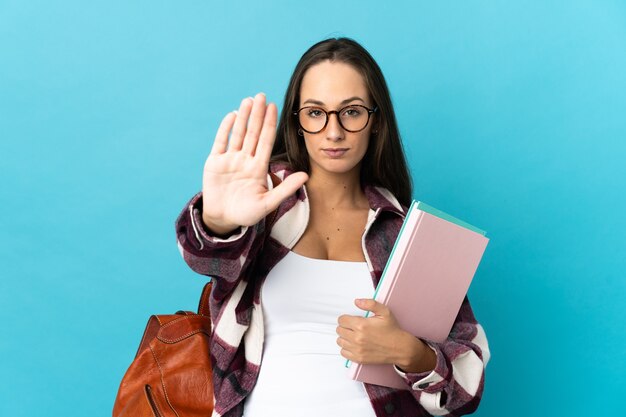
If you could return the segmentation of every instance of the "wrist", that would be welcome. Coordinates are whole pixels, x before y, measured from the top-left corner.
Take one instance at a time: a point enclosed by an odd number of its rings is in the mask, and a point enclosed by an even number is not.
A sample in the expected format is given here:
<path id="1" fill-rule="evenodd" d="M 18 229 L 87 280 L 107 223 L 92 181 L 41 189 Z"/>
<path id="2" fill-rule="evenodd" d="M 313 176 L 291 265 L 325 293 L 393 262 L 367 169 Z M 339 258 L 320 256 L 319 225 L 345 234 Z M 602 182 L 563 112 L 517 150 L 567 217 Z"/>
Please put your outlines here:
<path id="1" fill-rule="evenodd" d="M 407 332 L 404 332 L 400 360 L 394 364 L 404 372 L 409 373 L 419 373 L 434 370 L 437 362 L 437 357 L 434 351 L 429 347 L 420 339 Z"/>
<path id="2" fill-rule="evenodd" d="M 238 225 L 228 225 L 220 224 L 211 219 L 204 213 L 202 213 L 202 221 L 207 229 L 213 234 L 217 236 L 222 237 L 229 235 L 239 227 Z"/>

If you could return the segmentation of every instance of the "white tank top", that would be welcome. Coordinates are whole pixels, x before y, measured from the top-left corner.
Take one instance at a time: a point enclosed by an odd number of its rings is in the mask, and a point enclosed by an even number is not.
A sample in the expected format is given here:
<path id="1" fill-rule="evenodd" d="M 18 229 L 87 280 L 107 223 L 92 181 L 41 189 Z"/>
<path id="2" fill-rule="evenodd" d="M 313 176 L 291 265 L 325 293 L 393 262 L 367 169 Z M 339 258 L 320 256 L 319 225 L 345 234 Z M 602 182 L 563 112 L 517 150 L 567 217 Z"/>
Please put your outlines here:
<path id="1" fill-rule="evenodd" d="M 371 298 L 374 290 L 367 264 L 363 262 L 339 261 L 314 259 L 290 252 L 269 272 L 261 292 L 265 329 L 264 350 L 258 380 L 252 391 L 245 400 L 244 417 L 305 417 L 309 416 L 342 417 L 353 415 L 361 417 L 375 417 L 375 413 L 362 383 L 349 379 L 345 365 L 346 359 L 340 356 L 336 330 L 338 317 L 343 314 L 364 316 L 364 312 L 354 305 L 354 298 Z"/>

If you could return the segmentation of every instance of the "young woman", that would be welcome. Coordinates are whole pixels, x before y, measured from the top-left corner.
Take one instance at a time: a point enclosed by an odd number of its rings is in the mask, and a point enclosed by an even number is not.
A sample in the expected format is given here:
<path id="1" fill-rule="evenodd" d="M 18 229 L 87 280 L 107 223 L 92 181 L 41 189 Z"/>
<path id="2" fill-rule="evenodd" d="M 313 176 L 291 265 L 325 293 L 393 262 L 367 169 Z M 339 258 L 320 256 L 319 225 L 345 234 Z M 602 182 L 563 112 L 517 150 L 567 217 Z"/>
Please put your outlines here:
<path id="1" fill-rule="evenodd" d="M 276 132 L 277 109 L 262 93 L 242 101 L 239 110 L 225 115 L 204 168 L 202 192 L 193 197 L 176 221 L 177 239 L 183 258 L 194 271 L 212 277 L 211 312 L 215 327 L 210 352 L 214 368 L 215 416 L 390 416 L 464 415 L 476 410 L 483 391 L 484 369 L 489 358 L 487 339 L 466 297 L 448 338 L 443 344 L 417 338 L 401 329 L 387 307 L 371 299 L 411 200 L 411 183 L 390 97 L 381 69 L 366 50 L 352 39 L 340 38 L 318 42 L 302 56 L 292 76 Z M 406 380 L 406 391 L 353 381 L 346 376 L 345 358 L 358 363 L 387 364 Z M 283 180 L 274 187 L 269 173 Z M 375 313 L 365 319 L 364 311 Z"/>

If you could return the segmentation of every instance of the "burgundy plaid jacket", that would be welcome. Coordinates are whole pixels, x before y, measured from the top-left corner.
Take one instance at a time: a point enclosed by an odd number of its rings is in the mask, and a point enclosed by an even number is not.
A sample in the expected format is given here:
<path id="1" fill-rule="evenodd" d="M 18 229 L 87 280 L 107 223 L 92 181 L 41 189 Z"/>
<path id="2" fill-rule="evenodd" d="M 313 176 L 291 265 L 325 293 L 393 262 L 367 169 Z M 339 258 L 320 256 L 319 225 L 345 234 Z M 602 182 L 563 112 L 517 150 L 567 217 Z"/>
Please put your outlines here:
<path id="1" fill-rule="evenodd" d="M 221 239 L 211 235 L 203 224 L 201 217 L 203 200 L 200 192 L 192 198 L 176 220 L 177 244 L 185 261 L 195 272 L 212 277 L 214 283 L 210 301 L 213 329 L 210 351 L 213 368 L 215 407 L 213 416 L 236 417 L 243 416 L 244 400 L 254 387 L 259 373 L 263 351 L 264 327 L 260 296 L 261 285 L 270 270 L 291 250 L 305 230 L 308 222 L 309 207 L 305 185 L 280 205 L 271 230 L 266 231 L 265 219 L 253 226 L 242 227 L 229 237 Z M 410 390 L 401 390 L 363 383 L 377 416 L 405 417 L 439 415 L 459 416 L 473 412 L 479 404 L 484 384 L 484 370 L 490 355 L 485 332 L 475 318 L 469 300 L 466 296 L 447 340 L 441 343 L 424 340 L 437 354 L 436 368 L 431 372 L 405 374 L 396 369 L 404 378 Z M 370 210 L 362 241 L 363 250 L 375 289 L 401 227 L 407 209 L 385 188 L 365 185 L 364 190 L 369 202 Z M 291 173 L 286 164 L 274 163 L 269 168 L 282 180 Z M 268 188 L 272 186 L 268 174 Z"/>

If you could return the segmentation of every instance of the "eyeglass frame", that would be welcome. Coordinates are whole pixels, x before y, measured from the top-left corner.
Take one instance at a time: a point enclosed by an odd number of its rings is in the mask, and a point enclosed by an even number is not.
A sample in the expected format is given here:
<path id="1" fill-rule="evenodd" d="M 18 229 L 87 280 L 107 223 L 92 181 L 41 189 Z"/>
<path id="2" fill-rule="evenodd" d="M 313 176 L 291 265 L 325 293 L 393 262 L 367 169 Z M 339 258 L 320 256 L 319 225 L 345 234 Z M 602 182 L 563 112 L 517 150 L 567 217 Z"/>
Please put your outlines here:
<path id="1" fill-rule="evenodd" d="M 297 116 L 298 123 L 301 129 L 306 132 L 312 134 L 316 134 L 322 132 L 327 126 L 330 119 L 330 115 L 334 113 L 337 117 L 338 122 L 341 127 L 348 132 L 352 133 L 356 133 L 362 131 L 368 126 L 370 118 L 372 113 L 375 113 L 378 109 L 377 105 L 372 109 L 360 104 L 352 104 L 342 107 L 341 109 L 328 111 L 318 106 L 306 106 L 301 108 L 296 111 L 292 112 L 292 114 Z M 354 107 L 356 106 L 361 107 L 367 110 L 368 118 L 366 123 L 363 128 L 355 131 L 353 130 L 346 129 L 341 121 L 340 112 L 350 107 Z M 309 108 L 315 108 L 319 109 L 324 112 L 326 116 L 326 120 L 324 126 L 320 130 L 316 131 L 309 131 L 304 128 L 300 122 L 299 117 L 299 113 L 303 110 Z"/>

